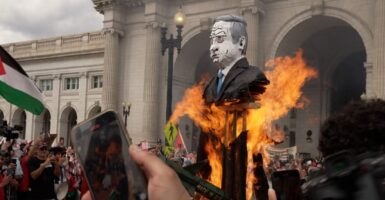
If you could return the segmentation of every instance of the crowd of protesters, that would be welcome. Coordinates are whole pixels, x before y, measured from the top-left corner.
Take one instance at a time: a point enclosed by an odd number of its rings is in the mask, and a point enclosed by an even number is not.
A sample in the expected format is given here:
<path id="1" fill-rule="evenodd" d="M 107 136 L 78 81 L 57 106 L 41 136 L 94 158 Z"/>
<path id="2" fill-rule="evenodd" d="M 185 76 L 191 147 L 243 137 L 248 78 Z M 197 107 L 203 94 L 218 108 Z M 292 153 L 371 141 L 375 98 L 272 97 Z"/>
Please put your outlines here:
<path id="1" fill-rule="evenodd" d="M 64 147 L 64 138 L 60 138 L 58 144 L 53 145 L 43 137 L 33 142 L 15 142 L 7 141 L 1 145 L 0 156 L 0 199 L 57 199 L 55 186 L 64 183 L 68 184 L 68 188 L 65 199 L 78 199 L 87 191 L 87 187 L 74 151 L 71 147 Z M 384 121 L 385 105 L 385 101 L 379 100 L 373 100 L 371 101 L 364 101 L 352 104 L 344 110 L 344 114 L 336 115 L 324 123 L 321 129 L 321 135 L 319 147 L 323 156 L 329 156 L 334 153 L 344 150 L 350 150 L 357 154 L 369 151 L 384 153 L 384 133 L 385 125 Z M 302 185 L 315 172 L 324 170 L 321 158 L 315 159 L 310 158 L 304 159 L 294 158 L 294 156 L 288 156 L 288 159 L 283 161 L 279 156 L 272 158 L 266 174 L 268 178 L 276 172 L 291 170 L 297 171 L 300 176 Z M 177 148 L 172 153 L 168 154 L 168 159 L 173 160 L 182 166 L 186 166 L 195 163 L 196 155 L 179 148 Z M 157 142 L 151 145 L 141 143 L 136 146 L 141 147 L 142 151 L 151 152 L 162 157 L 162 146 L 161 142 Z M 274 187 L 277 194 L 278 199 L 302 199 L 301 195 L 299 196 L 293 194 L 291 185 L 289 185 L 290 190 L 284 190 L 287 185 L 280 191 Z M 354 190 L 347 189 L 344 193 L 353 194 Z M 348 138 L 348 143 L 342 143 Z M 285 196 L 285 191 L 291 195 Z M 382 173 L 381 177 L 383 180 L 383 171 L 379 171 Z M 142 158 L 138 155 L 137 161 Z M 342 142 L 337 142 L 333 140 L 341 140 Z M 157 159 L 151 158 L 152 162 Z M 340 129 L 341 125 L 345 129 Z M 346 145 L 341 148 L 341 144 Z M 159 166 L 164 165 L 159 162 Z M 165 170 L 169 168 L 164 166 Z M 363 190 L 361 187 L 357 190 Z M 298 190 L 298 194 L 302 191 Z"/>
<path id="2" fill-rule="evenodd" d="M 39 139 L 29 142 L 18 139 L 12 139 L 1 144 L 0 157 L 0 167 L 1 171 L 0 178 L 0 200 L 49 199 L 58 199 L 57 195 L 64 192 L 65 196 L 60 198 L 70 200 L 75 199 L 79 199 L 88 189 L 85 178 L 82 174 L 81 168 L 76 156 L 73 148 L 65 146 L 64 138 L 61 137 L 56 144 L 51 144 L 52 142 L 46 135 L 42 135 Z M 167 157 L 182 166 L 186 166 L 195 163 L 196 157 L 196 153 L 187 153 L 186 150 L 177 148 Z M 143 150 L 151 152 L 155 154 L 159 157 L 162 153 L 162 142 L 148 143 L 144 141 L 137 145 Z M 66 191 L 58 191 L 60 186 L 62 190 Z"/>
<path id="3" fill-rule="evenodd" d="M 57 199 L 57 193 L 56 189 L 64 183 L 66 186 L 61 188 L 65 199 L 79 199 L 79 192 L 81 189 L 82 179 L 80 167 L 74 151 L 71 147 L 66 148 L 64 145 L 64 138 L 60 138 L 59 142 L 51 147 L 51 141 L 42 134 L 42 137 L 32 142 L 27 142 L 20 139 L 10 139 L 1 144 L 0 157 L 0 167 L 1 171 L 0 178 L 0 199 L 12 200 L 17 199 L 21 200 L 26 199 Z"/>
<path id="4" fill-rule="evenodd" d="M 321 169 L 322 169 L 322 159 L 320 158 L 303 158 L 300 156 L 295 157 L 294 155 L 289 155 L 287 159 L 283 159 L 279 156 L 277 155 L 272 158 L 270 163 L 268 165 L 268 175 L 270 175 L 275 172 L 279 171 L 292 170 L 296 170 L 298 171 L 300 175 L 301 183 L 307 182 L 306 181 L 310 176 Z"/>

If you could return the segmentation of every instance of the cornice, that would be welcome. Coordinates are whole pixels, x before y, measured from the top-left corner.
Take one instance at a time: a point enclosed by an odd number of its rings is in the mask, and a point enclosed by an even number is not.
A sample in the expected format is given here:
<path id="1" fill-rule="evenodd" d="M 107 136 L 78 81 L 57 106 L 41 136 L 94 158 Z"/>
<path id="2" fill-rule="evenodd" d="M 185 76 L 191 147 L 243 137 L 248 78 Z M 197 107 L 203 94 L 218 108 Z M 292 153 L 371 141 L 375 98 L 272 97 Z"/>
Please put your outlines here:
<path id="1" fill-rule="evenodd" d="M 86 33 L 74 35 L 51 38 L 39 40 L 29 41 L 23 42 L 13 43 L 2 45 L 11 55 L 19 61 L 29 60 L 44 59 L 71 56 L 91 54 L 100 53 L 104 53 L 104 48 L 105 36 L 100 32 L 92 32 L 90 33 Z"/>
<path id="2" fill-rule="evenodd" d="M 95 54 L 104 53 L 104 47 L 102 48 L 94 49 L 90 50 L 86 50 L 74 51 L 66 52 L 54 53 L 38 55 L 34 55 L 18 56 L 13 57 L 19 62 L 27 61 L 40 60 L 50 59 L 57 58 L 62 58 L 75 56 L 88 55 Z"/>
<path id="3" fill-rule="evenodd" d="M 149 28 L 156 29 L 160 27 L 160 23 L 156 21 L 150 21 L 152 22 L 148 22 L 145 24 L 145 28 L 148 29 Z"/>
<path id="4" fill-rule="evenodd" d="M 92 0 L 95 6 L 94 7 L 99 13 L 104 14 L 104 9 L 108 7 L 115 6 L 119 6 L 130 9 L 130 8 L 134 8 L 143 6 L 144 4 L 143 0 Z"/>
<path id="5" fill-rule="evenodd" d="M 287 1 L 289 0 L 260 0 L 261 2 L 266 3 L 273 3 L 278 2 Z"/>
<path id="6" fill-rule="evenodd" d="M 104 35 L 108 34 L 112 34 L 112 35 L 116 34 L 121 37 L 124 36 L 124 31 L 120 30 L 116 28 L 113 28 L 109 27 L 107 28 L 103 28 L 102 33 Z"/>

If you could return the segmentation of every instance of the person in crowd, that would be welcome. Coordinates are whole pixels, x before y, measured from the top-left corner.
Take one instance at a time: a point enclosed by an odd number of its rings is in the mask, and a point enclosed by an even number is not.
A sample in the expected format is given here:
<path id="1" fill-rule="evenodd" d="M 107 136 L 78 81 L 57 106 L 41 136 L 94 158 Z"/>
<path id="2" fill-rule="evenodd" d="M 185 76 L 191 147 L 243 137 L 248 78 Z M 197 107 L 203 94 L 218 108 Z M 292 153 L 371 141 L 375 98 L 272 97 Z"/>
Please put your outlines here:
<path id="1" fill-rule="evenodd" d="M 25 144 L 20 145 L 20 147 L 23 153 L 22 154 L 20 158 L 21 168 L 22 168 L 23 176 L 21 180 L 19 181 L 20 183 L 18 193 L 18 199 L 21 200 L 26 200 L 28 199 L 29 185 L 29 178 L 28 165 L 28 161 L 31 155 L 30 154 L 31 150 L 30 152 L 31 146 L 27 143 L 23 143 Z"/>
<path id="2" fill-rule="evenodd" d="M 49 153 L 54 155 L 55 157 L 55 162 L 58 162 L 65 154 L 66 150 L 63 148 L 58 146 L 56 147 L 50 148 Z M 65 167 L 64 163 L 58 167 L 60 167 L 60 176 L 56 177 L 55 178 L 55 184 L 59 184 L 63 183 L 67 181 L 65 169 Z"/>
<path id="3" fill-rule="evenodd" d="M 0 199 L 12 200 L 17 199 L 17 193 L 15 192 L 19 184 L 15 178 L 14 179 L 14 174 L 16 167 L 15 163 L 10 163 L 9 160 L 10 159 L 9 154 L 7 151 L 1 150 L 0 155 L 0 169 L 5 169 L 1 171 L 0 178 Z"/>
<path id="4" fill-rule="evenodd" d="M 324 163 L 325 168 L 314 175 L 309 174 L 308 182 L 304 184 L 304 195 L 308 199 L 382 199 L 385 197 L 384 177 L 384 171 L 385 163 L 383 157 L 385 150 L 385 101 L 380 99 L 365 99 L 356 101 L 350 103 L 339 112 L 328 118 L 321 126 L 320 137 L 318 148 L 325 158 Z"/>
<path id="5" fill-rule="evenodd" d="M 380 99 L 370 99 L 368 100 L 361 100 L 353 102 L 348 105 L 339 113 L 331 117 L 322 125 L 319 143 L 319 149 L 323 156 L 325 157 L 343 150 L 349 150 L 356 154 L 360 154 L 368 151 L 377 152 L 385 152 L 385 101 Z"/>
<path id="6" fill-rule="evenodd" d="M 64 137 L 60 137 L 59 140 L 58 145 L 57 143 L 57 147 L 63 148 L 66 149 L 65 144 Z"/>
<path id="7" fill-rule="evenodd" d="M 41 142 L 38 144 L 38 148 L 36 152 L 36 156 L 32 156 L 28 161 L 28 169 L 30 177 L 30 188 L 29 199 L 56 199 L 56 196 L 54 188 L 54 181 L 55 177 L 59 177 L 61 173 L 60 169 L 60 165 L 62 165 L 65 159 L 62 157 L 56 162 L 55 155 L 49 154 L 47 145 L 45 142 Z"/>

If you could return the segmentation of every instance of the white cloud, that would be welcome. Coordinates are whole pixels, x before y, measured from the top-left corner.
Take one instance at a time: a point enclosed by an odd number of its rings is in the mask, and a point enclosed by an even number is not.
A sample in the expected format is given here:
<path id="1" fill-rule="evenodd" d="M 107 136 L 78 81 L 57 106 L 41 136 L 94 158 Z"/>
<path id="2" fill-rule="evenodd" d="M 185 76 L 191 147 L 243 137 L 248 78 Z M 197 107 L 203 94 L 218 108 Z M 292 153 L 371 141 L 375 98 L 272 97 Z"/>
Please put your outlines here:
<path id="1" fill-rule="evenodd" d="M 1 0 L 0 13 L 0 44 L 51 37 L 62 35 L 75 34 L 84 32 L 100 30 L 102 27 L 103 15 L 99 14 L 94 8 L 92 0 Z"/>

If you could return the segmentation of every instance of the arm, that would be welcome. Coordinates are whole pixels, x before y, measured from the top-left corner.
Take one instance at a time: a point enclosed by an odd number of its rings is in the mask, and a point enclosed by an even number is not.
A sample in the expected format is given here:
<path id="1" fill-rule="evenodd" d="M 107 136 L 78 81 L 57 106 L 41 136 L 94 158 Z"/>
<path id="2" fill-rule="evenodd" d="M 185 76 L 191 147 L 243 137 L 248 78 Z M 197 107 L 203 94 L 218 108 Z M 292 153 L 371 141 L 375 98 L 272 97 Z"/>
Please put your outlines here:
<path id="1" fill-rule="evenodd" d="M 30 148 L 29 153 L 28 151 L 28 156 L 29 158 L 32 157 L 38 148 L 38 145 L 43 141 L 40 139 L 39 139 L 35 140 L 35 141 Z"/>
<path id="2" fill-rule="evenodd" d="M 42 173 L 44 170 L 46 165 L 43 163 L 42 162 L 38 168 L 30 173 L 32 178 L 32 179 L 36 180 Z"/>
<path id="3" fill-rule="evenodd" d="M 38 168 L 34 170 L 30 173 L 32 179 L 36 180 L 42 173 L 45 169 L 45 168 L 49 163 L 50 165 L 50 158 L 47 158 L 45 162 L 40 164 Z M 30 170 L 30 167 L 29 168 Z"/>
<path id="4" fill-rule="evenodd" d="M 1 189 L 2 188 L 8 185 L 10 181 L 11 177 L 7 175 L 4 175 L 2 182 L 0 184 Z"/>

